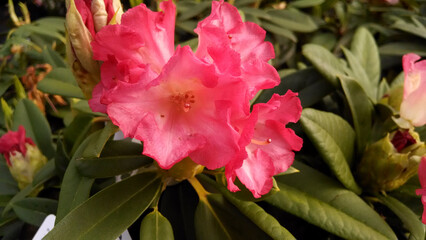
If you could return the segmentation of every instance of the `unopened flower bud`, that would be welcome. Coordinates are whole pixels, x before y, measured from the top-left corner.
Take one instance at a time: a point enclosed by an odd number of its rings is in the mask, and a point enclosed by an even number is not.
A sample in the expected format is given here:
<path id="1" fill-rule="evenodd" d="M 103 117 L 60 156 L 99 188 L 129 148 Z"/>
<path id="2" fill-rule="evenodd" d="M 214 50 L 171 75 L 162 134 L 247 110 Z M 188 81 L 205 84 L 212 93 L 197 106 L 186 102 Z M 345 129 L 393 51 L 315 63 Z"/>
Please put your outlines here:
<path id="1" fill-rule="evenodd" d="M 90 44 L 96 33 L 102 28 L 108 24 L 120 23 L 122 12 L 121 4 L 119 0 L 94 0 L 90 1 L 80 0 L 71 0 L 67 2 L 66 26 L 67 34 L 67 58 L 69 63 L 72 68 L 75 77 L 86 98 L 90 99 L 93 88 L 100 80 L 100 62 L 93 60 L 93 52 Z"/>
<path id="2" fill-rule="evenodd" d="M 357 175 L 360 183 L 365 189 L 373 192 L 386 191 L 391 191 L 401 186 L 417 172 L 418 165 L 422 156 L 426 155 L 426 148 L 424 143 L 420 141 L 418 134 L 416 132 L 407 130 L 398 130 L 386 136 L 378 141 L 368 146 L 358 167 Z"/>
<path id="3" fill-rule="evenodd" d="M 0 139 L 0 153 L 2 153 L 6 159 L 9 170 L 14 179 L 18 182 L 18 187 L 21 189 L 25 188 L 28 184 L 32 183 L 35 174 L 47 163 L 47 159 L 41 152 L 38 148 L 30 138 L 25 137 L 25 130 L 21 125 L 17 132 L 10 131 L 3 135 Z"/>

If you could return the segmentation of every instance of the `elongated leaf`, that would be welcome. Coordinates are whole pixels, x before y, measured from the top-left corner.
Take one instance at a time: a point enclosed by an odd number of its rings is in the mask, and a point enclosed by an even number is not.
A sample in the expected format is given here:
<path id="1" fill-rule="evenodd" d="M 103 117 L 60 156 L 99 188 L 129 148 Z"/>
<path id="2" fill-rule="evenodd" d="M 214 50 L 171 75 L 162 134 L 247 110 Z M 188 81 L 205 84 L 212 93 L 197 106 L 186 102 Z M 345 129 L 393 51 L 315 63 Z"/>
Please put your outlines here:
<path id="1" fill-rule="evenodd" d="M 370 86 L 374 87 L 373 91 L 377 92 L 378 82 L 379 84 L 381 73 L 380 62 L 380 58 L 378 48 L 373 36 L 366 28 L 360 27 L 356 31 L 351 44 L 351 51 L 358 60 L 365 70 L 371 82 Z M 376 97 L 372 98 L 376 100 Z"/>
<path id="2" fill-rule="evenodd" d="M 326 0 L 295 0 L 297 1 L 293 1 L 288 4 L 288 7 L 301 8 L 305 8 L 317 6 L 322 4 Z"/>
<path id="3" fill-rule="evenodd" d="M 117 156 L 113 157 L 93 158 L 80 158 L 76 160 L 76 166 L 81 175 L 86 177 L 95 178 L 102 178 L 111 177 L 128 172 L 146 165 L 152 163 L 152 159 L 146 156 L 142 155 L 138 155 L 134 156 Z"/>
<path id="4" fill-rule="evenodd" d="M 36 144 L 40 149 L 45 156 L 49 159 L 53 157 L 55 153 L 52 143 L 51 132 L 49 124 L 44 116 L 37 107 L 31 100 L 25 99 L 21 99 L 16 106 L 13 116 L 13 122 L 12 129 L 16 131 L 18 129 L 19 125 L 23 125 L 26 131 L 26 136 L 31 138 Z"/>
<path id="5" fill-rule="evenodd" d="M 297 38 L 295 34 L 291 31 L 287 29 L 272 23 L 262 22 L 261 25 L 264 29 L 270 32 L 284 37 L 289 39 L 294 42 L 297 42 Z"/>
<path id="6" fill-rule="evenodd" d="M 80 88 L 71 84 L 60 81 L 50 78 L 44 78 L 43 80 L 38 83 L 37 88 L 41 91 L 46 93 L 58 95 L 66 97 L 77 98 L 84 99 L 84 96 Z"/>
<path id="7" fill-rule="evenodd" d="M 18 189 L 17 183 L 11 175 L 6 163 L 3 159 L 3 157 L 0 157 L 0 195 L 13 195 L 19 192 L 19 187 Z"/>
<path id="8" fill-rule="evenodd" d="M 305 14 L 295 9 L 289 10 L 283 9 L 285 10 L 271 10 L 267 11 L 268 17 L 264 19 L 295 32 L 313 32 L 318 28 L 316 24 L 312 19 L 310 15 Z M 263 16 L 258 16 L 261 17 Z"/>
<path id="9" fill-rule="evenodd" d="M 216 239 L 220 240 L 229 239 L 270 239 L 270 237 L 264 233 L 261 229 L 245 216 L 235 207 L 226 201 L 222 195 L 218 194 L 209 194 L 206 199 L 202 199 L 200 200 L 195 213 L 195 230 L 197 239 L 204 240 Z"/>
<path id="10" fill-rule="evenodd" d="M 161 240 L 173 240 L 174 238 L 173 231 L 172 227 L 170 223 L 158 210 L 159 209 L 155 209 L 146 216 L 145 216 L 141 223 L 140 232 L 140 239 Z"/>
<path id="11" fill-rule="evenodd" d="M 295 174 L 279 176 L 276 177 L 277 181 L 293 187 L 308 194 L 346 214 L 374 229 L 384 235 L 389 239 L 397 239 L 393 231 L 380 215 L 372 208 L 360 197 L 351 191 L 344 188 L 340 183 L 316 170 L 296 160 L 292 165 L 301 171 Z"/>
<path id="12" fill-rule="evenodd" d="M 49 160 L 35 175 L 33 180 L 32 185 L 37 185 L 40 183 L 45 182 L 50 179 L 54 177 L 56 174 L 55 168 L 55 164 L 54 160 Z"/>
<path id="13" fill-rule="evenodd" d="M 351 51 L 343 47 L 343 51 L 349 64 L 353 74 L 353 77 L 363 89 L 365 93 L 369 96 L 371 100 L 376 101 L 377 85 L 374 85 L 374 84 L 369 78 L 364 68 L 359 61 L 358 58 L 355 57 Z"/>
<path id="14" fill-rule="evenodd" d="M 312 109 L 304 109 L 302 113 L 301 122 L 305 131 L 318 150 L 324 160 L 328 165 L 334 174 L 344 186 L 358 194 L 360 194 L 362 190 L 356 183 L 349 166 L 352 158 L 354 146 L 354 131 L 348 123 L 337 115 Z"/>
<path id="15" fill-rule="evenodd" d="M 406 206 L 393 197 L 387 196 L 385 197 L 378 194 L 377 198 L 378 197 L 383 204 L 389 208 L 400 218 L 404 225 L 411 233 L 410 239 L 421 240 L 425 239 L 425 228 L 423 224 L 415 214 Z"/>
<path id="16" fill-rule="evenodd" d="M 345 239 L 372 239 L 370 240 L 388 239 L 388 238 L 364 223 L 355 219 L 351 216 L 310 195 L 288 185 L 282 183 L 278 183 L 281 191 L 273 196 L 272 196 L 264 201 L 274 206 L 301 218 L 308 222 Z"/>
<path id="17" fill-rule="evenodd" d="M 161 184 L 161 179 L 156 173 L 146 172 L 146 173 L 135 175 L 110 186 L 99 192 L 75 209 L 55 226 L 51 232 L 44 238 L 47 240 L 52 239 L 70 240 L 79 239 L 83 240 L 102 239 L 115 239 L 121 235 L 149 206 L 160 190 Z"/>
<path id="18" fill-rule="evenodd" d="M 371 102 L 368 97 L 358 83 L 353 80 L 346 78 L 341 77 L 340 80 L 342 87 L 351 110 L 353 122 L 356 134 L 357 152 L 359 155 L 363 152 L 367 142 L 370 136 L 372 125 L 372 116 L 374 108 Z"/>
<path id="19" fill-rule="evenodd" d="M 80 144 L 84 139 L 90 129 L 92 122 L 93 116 L 86 114 L 78 114 L 71 123 L 64 131 L 64 144 L 67 151 L 71 155 L 72 155 Z"/>
<path id="20" fill-rule="evenodd" d="M 211 4 L 210 2 L 177 2 L 177 8 L 181 14 L 178 16 L 178 20 L 181 21 L 187 20 L 198 15 L 209 8 Z"/>
<path id="21" fill-rule="evenodd" d="M 409 41 L 411 42 L 394 42 L 382 45 L 379 47 L 380 54 L 401 56 L 405 54 L 410 52 L 415 53 L 422 56 L 426 55 L 426 47 L 424 43 L 425 42 L 413 42 Z"/>
<path id="22" fill-rule="evenodd" d="M 302 51 L 303 54 L 314 66 L 333 86 L 337 87 L 338 83 L 337 76 L 344 76 L 346 71 L 346 66 L 343 65 L 340 60 L 325 48 L 319 45 L 311 44 L 307 44 L 303 46 Z"/>
<path id="23" fill-rule="evenodd" d="M 26 198 L 21 200 L 14 203 L 13 208 L 14 211 L 20 219 L 28 223 L 36 226 L 40 226 L 46 217 L 50 214 L 55 214 L 56 212 L 58 202 L 55 200 L 43 198 Z"/>
<path id="24" fill-rule="evenodd" d="M 295 239 L 294 237 L 288 230 L 281 226 L 279 222 L 273 217 L 267 213 L 260 207 L 255 203 L 251 201 L 243 201 L 238 199 L 233 196 L 229 190 L 222 186 L 221 186 L 206 176 L 201 174 L 197 176 L 202 182 L 207 182 L 212 185 L 222 193 L 228 201 L 234 205 L 237 209 L 273 239 Z"/>
<path id="25" fill-rule="evenodd" d="M 116 129 L 112 124 L 108 124 L 105 128 L 94 133 L 87 138 L 79 147 L 72 158 L 66 171 L 64 177 L 60 192 L 58 209 L 57 213 L 56 222 L 58 222 L 67 215 L 70 211 L 83 202 L 89 197 L 90 192 L 94 179 L 81 176 L 76 167 L 76 159 L 82 157 L 99 157 L 103 147 L 110 137 L 115 133 Z"/>

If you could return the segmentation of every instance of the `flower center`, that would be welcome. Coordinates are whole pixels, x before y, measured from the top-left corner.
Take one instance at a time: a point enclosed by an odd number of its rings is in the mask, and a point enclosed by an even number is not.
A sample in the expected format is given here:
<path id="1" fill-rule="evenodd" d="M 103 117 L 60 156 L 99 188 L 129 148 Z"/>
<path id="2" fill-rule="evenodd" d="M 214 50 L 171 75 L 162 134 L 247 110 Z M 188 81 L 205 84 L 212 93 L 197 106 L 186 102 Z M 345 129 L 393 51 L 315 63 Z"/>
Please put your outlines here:
<path id="1" fill-rule="evenodd" d="M 185 111 L 183 112 L 188 112 L 192 107 L 195 102 L 195 98 L 194 94 L 190 91 L 188 91 L 184 93 L 178 93 L 174 95 L 170 96 L 170 100 L 178 107 L 178 109 Z"/>

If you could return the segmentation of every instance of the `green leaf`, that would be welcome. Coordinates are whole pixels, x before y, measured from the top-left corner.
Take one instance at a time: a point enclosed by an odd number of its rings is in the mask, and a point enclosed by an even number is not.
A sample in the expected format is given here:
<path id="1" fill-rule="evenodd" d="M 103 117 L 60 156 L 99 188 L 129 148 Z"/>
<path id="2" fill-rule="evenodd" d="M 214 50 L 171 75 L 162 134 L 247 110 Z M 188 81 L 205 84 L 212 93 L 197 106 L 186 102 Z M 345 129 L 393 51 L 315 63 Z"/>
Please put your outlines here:
<path id="1" fill-rule="evenodd" d="M 70 161 L 69 157 L 66 152 L 65 147 L 62 140 L 60 139 L 58 139 L 57 144 L 57 149 L 56 154 L 54 159 L 55 163 L 55 167 L 56 171 L 57 172 L 59 177 L 62 179 L 64 174 L 65 174 L 67 167 Z"/>
<path id="2" fill-rule="evenodd" d="M 121 174 L 129 172 L 133 170 L 152 163 L 152 159 L 149 157 L 140 154 L 135 156 L 121 156 L 94 158 L 80 158 L 76 160 L 76 166 L 81 175 L 86 177 L 95 178 L 103 178 L 112 177 Z"/>
<path id="3" fill-rule="evenodd" d="M 277 25 L 288 29 L 289 30 L 297 32 L 302 32 L 306 33 L 315 31 L 318 28 L 316 24 L 313 20 L 310 15 L 305 14 L 302 12 L 295 9 L 289 10 L 286 9 L 282 10 L 271 10 L 267 11 L 268 17 L 262 16 L 264 15 L 258 16 L 273 23 Z"/>
<path id="4" fill-rule="evenodd" d="M 67 215 L 70 211 L 83 202 L 89 197 L 90 192 L 94 179 L 81 176 L 76 167 L 76 159 L 82 157 L 99 157 L 103 147 L 108 140 L 115 132 L 117 128 L 110 123 L 105 126 L 105 128 L 92 134 L 86 139 L 82 143 L 76 151 L 69 164 L 64 176 L 59 197 L 59 202 L 56 220 L 58 222 Z"/>
<path id="5" fill-rule="evenodd" d="M 411 234 L 410 239 L 422 240 L 425 239 L 425 227 L 419 219 L 416 214 L 415 214 L 406 206 L 393 197 L 387 196 L 385 197 L 380 195 L 376 195 L 382 203 L 389 208 L 400 218 L 404 225 L 404 227 L 408 229 Z"/>
<path id="6" fill-rule="evenodd" d="M 161 178 L 155 173 L 148 172 L 136 175 L 114 184 L 102 190 L 72 211 L 54 227 L 44 239 L 48 240 L 51 239 L 71 240 L 78 239 L 84 240 L 101 239 L 115 239 L 121 235 L 149 206 L 160 190 L 161 184 Z"/>
<path id="7" fill-rule="evenodd" d="M 340 211 L 369 226 L 384 235 L 389 239 L 398 239 L 390 227 L 378 213 L 360 197 L 351 191 L 344 188 L 340 183 L 318 171 L 296 160 L 293 165 L 301 171 L 297 174 L 285 175 L 276 177 L 277 181 L 293 187 L 308 194 L 317 199 L 326 203 Z"/>
<path id="8" fill-rule="evenodd" d="M 65 62 L 64 58 L 60 56 L 60 54 L 47 45 L 43 50 L 42 55 L 43 53 L 43 60 L 51 65 L 55 68 L 58 67 L 62 68 L 66 68 L 67 67 L 67 63 Z"/>
<path id="9" fill-rule="evenodd" d="M 245 216 L 235 207 L 228 202 L 226 200 L 221 194 L 208 194 L 206 198 L 199 201 L 195 214 L 195 226 L 196 238 L 206 240 L 216 239 L 220 240 L 229 239 L 270 239 L 270 237 L 264 233 L 261 229 Z"/>
<path id="10" fill-rule="evenodd" d="M 425 42 L 417 42 L 413 41 L 411 42 L 394 42 L 382 45 L 379 47 L 380 54 L 387 55 L 392 55 L 401 56 L 408 53 L 415 53 L 419 55 L 424 56 L 426 55 L 426 47 L 424 43 Z"/>
<path id="11" fill-rule="evenodd" d="M 413 16 L 411 19 L 413 23 L 409 23 L 402 19 L 401 18 L 396 21 L 392 26 L 393 28 L 410 33 L 412 34 L 426 39 L 426 29 L 424 25 L 418 20 Z"/>
<path id="12" fill-rule="evenodd" d="M 19 201 L 17 201 L 12 205 L 14 211 L 19 218 L 25 222 L 36 226 L 40 226 L 46 217 L 50 214 L 55 214 L 57 207 L 57 201 L 55 200 L 43 198 L 26 198 Z"/>
<path id="13" fill-rule="evenodd" d="M 53 157 L 55 153 L 52 143 L 51 132 L 49 124 L 44 116 L 40 111 L 36 105 L 30 100 L 26 99 L 21 99 L 17 104 L 13 116 L 13 123 L 12 128 L 15 132 L 18 128 L 22 124 L 26 131 L 26 136 L 32 139 L 46 157 L 49 159 Z"/>
<path id="14" fill-rule="evenodd" d="M 351 45 L 351 51 L 365 70 L 371 83 L 370 85 L 376 93 L 377 89 L 379 83 L 381 74 L 380 59 L 378 48 L 373 36 L 366 28 L 361 27 L 356 30 Z M 376 99 L 375 93 L 372 99 Z"/>
<path id="15" fill-rule="evenodd" d="M 88 114 L 78 114 L 64 131 L 64 144 L 67 151 L 71 155 L 72 155 L 84 139 L 88 133 L 92 125 L 93 116 L 92 116 Z"/>
<path id="16" fill-rule="evenodd" d="M 13 195 L 19 192 L 19 189 L 16 182 L 10 173 L 9 169 L 3 157 L 1 157 L 0 164 L 0 195 Z"/>
<path id="17" fill-rule="evenodd" d="M 169 221 L 159 212 L 157 208 L 154 208 L 154 210 L 146 216 L 144 218 L 141 223 L 140 232 L 140 239 L 161 240 L 174 240 L 173 230 L 171 225 Z"/>
<path id="18" fill-rule="evenodd" d="M 297 1 L 293 1 L 288 4 L 288 7 L 301 8 L 307 8 L 317 6 L 322 4 L 326 0 L 295 0 Z"/>
<path id="19" fill-rule="evenodd" d="M 177 2 L 177 10 L 178 8 L 180 14 L 177 16 L 178 21 L 183 21 L 195 17 L 203 12 L 209 8 L 211 4 L 210 2 L 194 2 L 181 1 Z"/>
<path id="20" fill-rule="evenodd" d="M 354 126 L 356 135 L 357 154 L 362 154 L 369 138 L 372 127 L 372 116 L 374 109 L 372 102 L 370 101 L 368 97 L 358 83 L 351 79 L 342 77 L 340 81 L 351 111 Z"/>
<path id="21" fill-rule="evenodd" d="M 346 66 L 343 65 L 341 61 L 325 48 L 321 46 L 313 44 L 305 44 L 302 49 L 303 54 L 314 66 L 333 86 L 337 87 L 338 83 L 337 76 L 344 76 L 346 71 Z"/>
<path id="22" fill-rule="evenodd" d="M 50 29 L 60 32 L 65 32 L 65 18 L 61 17 L 44 17 L 42 18 L 37 20 L 33 22 L 36 26 L 37 25 Z"/>
<path id="23" fill-rule="evenodd" d="M 377 83 L 375 86 L 374 84 L 369 78 L 364 68 L 359 61 L 351 51 L 343 47 L 342 48 L 351 69 L 352 70 L 350 75 L 355 79 L 372 101 L 376 101 L 377 87 Z"/>
<path id="24" fill-rule="evenodd" d="M 220 191 L 230 203 L 231 203 L 243 214 L 248 218 L 262 230 L 272 238 L 275 239 L 295 239 L 293 235 L 286 229 L 280 225 L 280 224 L 276 219 L 266 212 L 259 206 L 255 203 L 251 201 L 243 201 L 235 198 L 229 190 L 222 186 L 221 186 L 208 177 L 202 174 L 197 176 L 202 182 L 206 182 L 211 185 L 212 185 Z"/>
<path id="25" fill-rule="evenodd" d="M 262 22 L 261 25 L 264 29 L 270 32 L 289 39 L 294 42 L 296 42 L 298 41 L 296 35 L 291 31 L 286 28 L 283 27 L 275 24 L 264 22 Z"/>
<path id="26" fill-rule="evenodd" d="M 55 164 L 54 160 L 49 160 L 35 175 L 33 179 L 32 185 L 35 186 L 40 184 L 41 183 L 45 182 L 50 179 L 54 177 L 56 174 L 55 168 Z"/>
<path id="27" fill-rule="evenodd" d="M 318 151 L 333 173 L 345 187 L 353 191 L 358 194 L 360 194 L 362 190 L 355 181 L 350 168 L 354 147 L 355 135 L 351 126 L 342 118 L 335 114 L 307 108 L 303 110 L 301 120 L 302 125 L 306 133 L 315 146 Z"/>
<path id="28" fill-rule="evenodd" d="M 316 198 L 287 184 L 278 183 L 281 191 L 267 199 L 266 202 L 286 212 L 288 212 L 303 219 L 307 222 L 317 226 L 344 239 L 372 239 L 370 240 L 388 239 L 387 237 L 373 229 L 364 223 L 355 219 L 351 216 Z"/>
<path id="29" fill-rule="evenodd" d="M 80 88 L 71 84 L 60 81 L 50 78 L 45 77 L 42 81 L 41 81 L 37 84 L 37 88 L 41 91 L 46 93 L 58 95 L 66 97 L 77 98 L 83 99 L 85 98 Z"/>

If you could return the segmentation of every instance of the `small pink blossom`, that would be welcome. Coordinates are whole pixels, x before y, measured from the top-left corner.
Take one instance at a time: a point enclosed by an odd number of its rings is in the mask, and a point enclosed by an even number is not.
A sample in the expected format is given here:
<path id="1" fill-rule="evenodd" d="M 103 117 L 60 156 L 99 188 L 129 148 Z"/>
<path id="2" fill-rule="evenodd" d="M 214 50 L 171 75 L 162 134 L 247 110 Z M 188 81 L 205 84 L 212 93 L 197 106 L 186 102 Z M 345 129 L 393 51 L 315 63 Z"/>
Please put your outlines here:
<path id="1" fill-rule="evenodd" d="M 20 153 L 25 157 L 27 150 L 26 144 L 35 145 L 32 139 L 25 137 L 26 133 L 24 128 L 23 126 L 19 126 L 18 131 L 14 132 L 15 131 L 9 131 L 0 138 L 0 153 L 4 155 L 5 158 L 8 165 L 11 166 L 10 157 L 18 153 Z"/>
<path id="2" fill-rule="evenodd" d="M 426 61 L 417 61 L 421 58 L 418 55 L 410 53 L 403 56 L 403 67 L 405 75 L 403 100 L 400 107 L 400 113 L 401 117 L 405 119 L 410 121 L 415 126 L 421 126 L 426 124 L 426 113 L 425 109 L 426 103 Z"/>
<path id="3" fill-rule="evenodd" d="M 421 200 L 424 207 L 424 209 L 422 217 L 422 221 L 425 225 L 426 223 L 426 156 L 423 156 L 419 165 L 418 174 L 421 186 L 422 186 L 422 189 L 420 189 L 416 190 L 416 194 L 419 195 L 421 195 Z"/>

